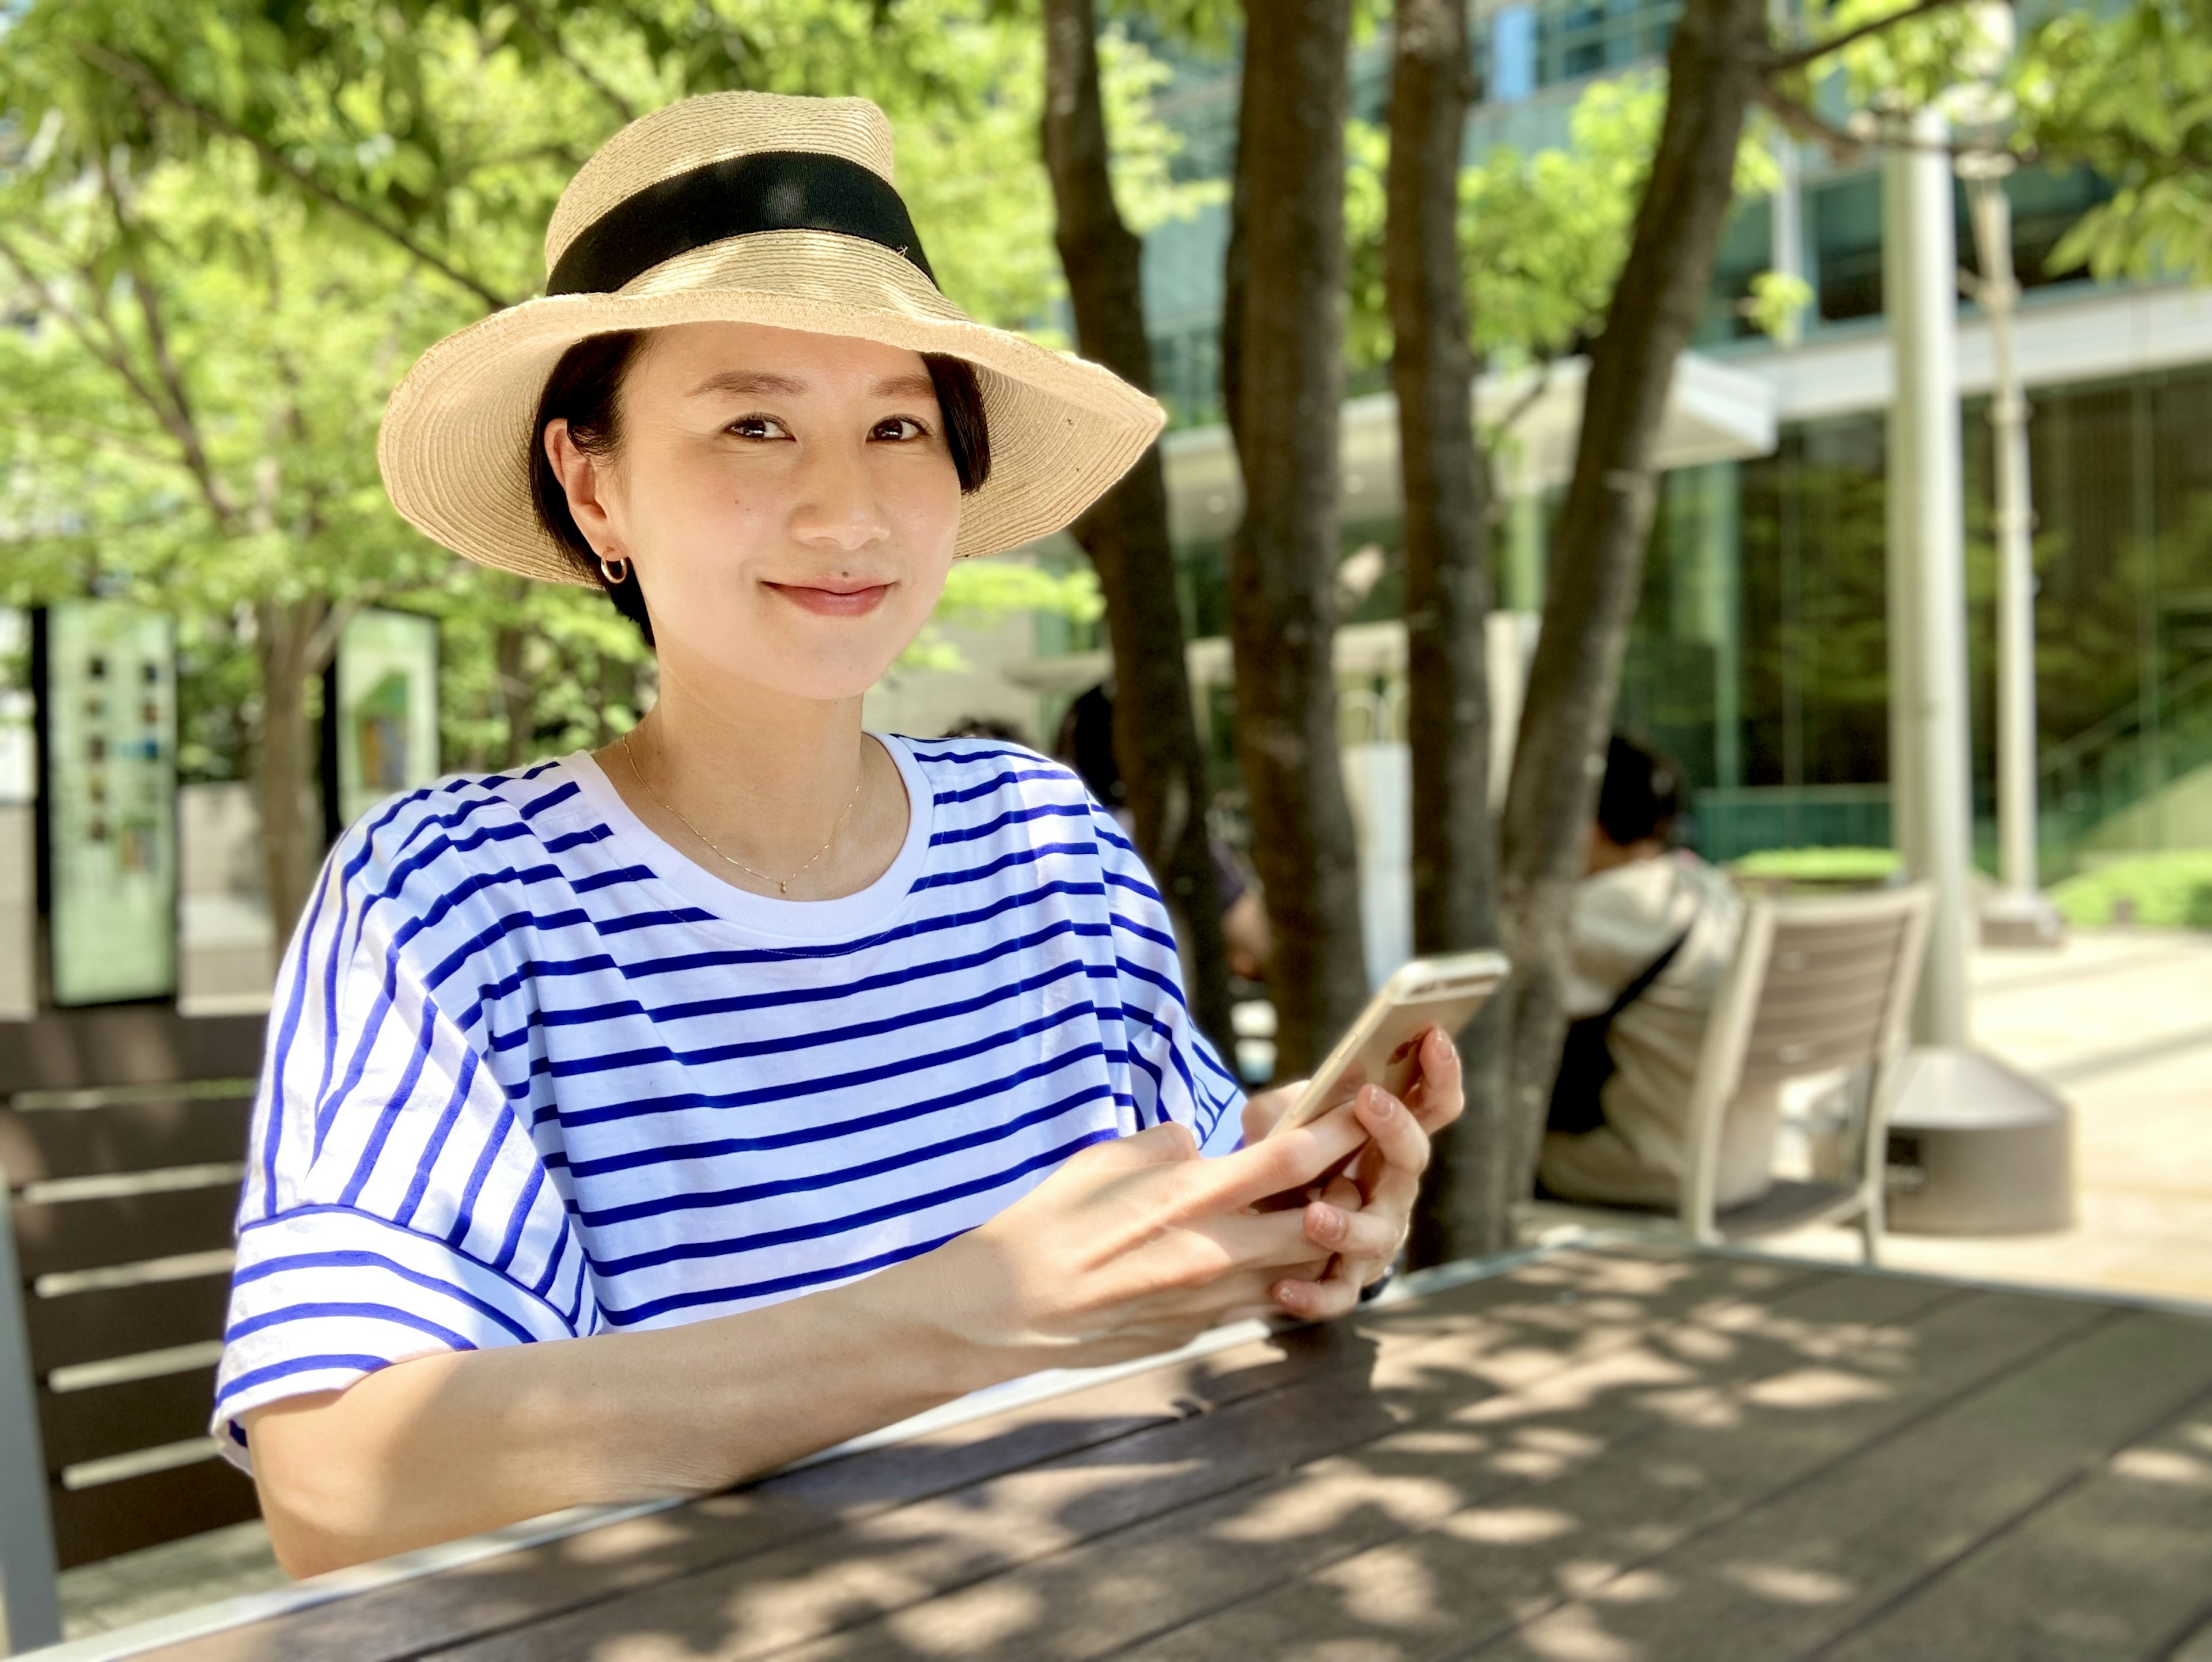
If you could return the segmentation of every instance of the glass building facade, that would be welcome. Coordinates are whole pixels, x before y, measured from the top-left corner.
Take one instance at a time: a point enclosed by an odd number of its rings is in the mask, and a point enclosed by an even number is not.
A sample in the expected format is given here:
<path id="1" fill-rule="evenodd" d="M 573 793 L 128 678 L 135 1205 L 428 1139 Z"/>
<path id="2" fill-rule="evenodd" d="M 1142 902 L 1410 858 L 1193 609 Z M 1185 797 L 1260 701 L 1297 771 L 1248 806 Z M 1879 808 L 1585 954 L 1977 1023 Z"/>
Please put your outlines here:
<path id="1" fill-rule="evenodd" d="M 1773 453 L 1667 474 L 1621 689 L 1619 720 L 1673 751 L 1698 788 L 1697 838 L 1719 858 L 1762 847 L 1887 842 L 1887 681 L 1881 184 L 1869 162 L 1839 169 L 1807 154 L 1790 203 L 1741 203 L 1729 228 L 1695 348 L 1786 382 L 1792 352 L 1840 363 L 1817 411 L 1782 405 Z M 2026 330 L 2047 315 L 2086 341 L 2054 375 L 2030 365 L 2038 603 L 2038 697 L 2045 881 L 2101 853 L 2212 843 L 2212 324 L 2199 351 L 2144 350 L 2143 289 L 2106 289 L 2047 265 L 2051 247 L 2110 188 L 2087 171 L 2025 170 L 2008 180 Z M 1673 5 L 1610 0 L 1601 5 L 1524 4 L 1482 9 L 1474 52 L 1483 100 L 1470 119 L 1467 150 L 1565 143 L 1568 113 L 1589 80 L 1650 61 L 1665 50 Z M 1146 300 L 1159 387 L 1178 427 L 1218 421 L 1218 330 L 1225 210 L 1156 230 L 1146 246 Z M 1978 811 L 1990 842 L 1994 566 L 1986 405 L 1972 399 L 1962 411 L 1966 476 L 1970 661 Z M 1187 175 L 1223 176 L 1234 154 L 1235 66 L 1182 62 L 1160 110 L 1184 134 Z M 1503 603 L 1528 607 L 1554 498 L 1505 514 L 1495 563 Z M 1770 268 L 1802 274 L 1814 295 L 1797 344 L 1785 348 L 1754 333 L 1740 303 Z M 1181 550 L 1187 623 L 1196 634 L 1220 634 L 1225 624 L 1225 557 L 1213 542 Z M 1382 119 L 1388 89 L 1388 40 L 1370 40 L 1354 52 L 1353 107 L 1364 119 Z M 1394 524 L 1346 524 L 1346 547 L 1396 545 Z M 1397 586 L 1387 576 L 1360 608 L 1361 619 L 1390 614 Z M 1957 216 L 1960 249 L 1972 263 L 1963 194 Z M 1796 247 L 1783 247 L 1776 225 L 1795 226 Z"/>

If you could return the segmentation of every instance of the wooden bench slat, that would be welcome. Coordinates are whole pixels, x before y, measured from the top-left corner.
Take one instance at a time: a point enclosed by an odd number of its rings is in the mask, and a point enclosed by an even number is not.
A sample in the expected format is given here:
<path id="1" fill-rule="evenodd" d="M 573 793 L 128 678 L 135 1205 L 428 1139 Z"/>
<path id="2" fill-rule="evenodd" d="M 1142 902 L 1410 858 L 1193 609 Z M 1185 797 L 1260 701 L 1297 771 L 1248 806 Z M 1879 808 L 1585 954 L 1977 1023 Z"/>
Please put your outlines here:
<path id="1" fill-rule="evenodd" d="M 210 1365 L 178 1373 L 65 1392 L 40 1391 L 39 1411 L 42 1446 L 50 1476 L 58 1476 L 65 1466 L 155 1447 L 205 1434 L 213 1407 L 216 1369 Z"/>
<path id="2" fill-rule="evenodd" d="M 27 1281 L 41 1275 L 128 1263 L 231 1245 L 239 1195 L 235 1184 L 226 1184 L 200 1188 L 106 1198 L 17 1204 L 14 1208 L 21 1272 Z"/>
<path id="3" fill-rule="evenodd" d="M 33 1368 L 42 1379 L 50 1370 L 222 1337 L 229 1297 L 228 1275 L 207 1275 L 40 1298 L 26 1290 L 24 1302 Z"/>
<path id="4" fill-rule="evenodd" d="M 258 1498 L 252 1481 L 217 1456 L 206 1460 L 81 1490 L 50 1489 L 58 1562 L 65 1569 L 258 1517 Z"/>
<path id="5" fill-rule="evenodd" d="M 242 1160 L 246 1155 L 251 1099 L 203 1099 L 98 1108 L 23 1112 L 0 1108 L 0 1170 L 11 1187 L 70 1178 L 141 1172 L 155 1169 Z"/>
<path id="6" fill-rule="evenodd" d="M 266 1031 L 265 1016 L 180 1017 L 172 1009 L 154 1007 L 43 1012 L 29 1022 L 0 1022 L 0 1093 L 147 1084 L 164 1085 L 183 1081 L 252 1077 L 260 1071 Z"/>

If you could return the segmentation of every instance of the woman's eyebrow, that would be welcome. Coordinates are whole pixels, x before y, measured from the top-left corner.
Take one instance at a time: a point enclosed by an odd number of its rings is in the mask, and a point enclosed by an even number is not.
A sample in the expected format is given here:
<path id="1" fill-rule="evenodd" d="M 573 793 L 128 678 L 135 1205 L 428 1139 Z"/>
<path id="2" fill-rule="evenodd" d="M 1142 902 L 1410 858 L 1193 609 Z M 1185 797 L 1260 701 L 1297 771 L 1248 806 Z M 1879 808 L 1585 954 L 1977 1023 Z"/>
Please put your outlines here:
<path id="1" fill-rule="evenodd" d="M 935 383 L 926 373 L 890 377 L 878 381 L 872 389 L 875 396 L 881 398 L 912 397 L 935 399 Z"/>
<path id="2" fill-rule="evenodd" d="M 740 370 L 726 370 L 712 375 L 696 386 L 689 396 L 696 398 L 717 393 L 745 396 L 775 395 L 799 395 L 806 391 L 805 383 L 792 378 L 770 373 Z"/>

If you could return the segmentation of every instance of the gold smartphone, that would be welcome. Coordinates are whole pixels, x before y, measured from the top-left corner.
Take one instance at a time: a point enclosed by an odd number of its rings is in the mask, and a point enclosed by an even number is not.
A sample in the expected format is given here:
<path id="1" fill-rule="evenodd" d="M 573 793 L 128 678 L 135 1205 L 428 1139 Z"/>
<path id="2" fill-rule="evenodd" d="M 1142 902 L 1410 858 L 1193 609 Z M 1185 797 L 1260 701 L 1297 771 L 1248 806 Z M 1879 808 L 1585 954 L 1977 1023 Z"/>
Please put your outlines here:
<path id="1" fill-rule="evenodd" d="M 1419 1039 L 1431 1026 L 1455 1035 L 1493 994 L 1510 968 L 1505 956 L 1493 950 L 1411 960 L 1391 976 L 1317 1070 L 1304 1091 L 1267 1135 L 1273 1135 L 1317 1118 L 1331 1108 L 1349 1099 L 1364 1084 L 1375 1083 L 1401 1099 L 1417 1075 Z"/>

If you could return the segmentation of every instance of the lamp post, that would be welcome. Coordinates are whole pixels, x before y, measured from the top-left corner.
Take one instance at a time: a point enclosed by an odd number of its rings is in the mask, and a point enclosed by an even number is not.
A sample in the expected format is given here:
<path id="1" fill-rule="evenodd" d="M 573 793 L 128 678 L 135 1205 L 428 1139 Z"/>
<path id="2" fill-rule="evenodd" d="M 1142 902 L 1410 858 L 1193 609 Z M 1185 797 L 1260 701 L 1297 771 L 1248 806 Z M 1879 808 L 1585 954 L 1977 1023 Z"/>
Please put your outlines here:
<path id="1" fill-rule="evenodd" d="M 1882 167 L 1885 301 L 1894 376 L 1887 450 L 1892 831 L 1910 876 L 1935 888 L 1935 906 L 1914 1027 L 1917 1045 L 1903 1062 L 1889 1115 L 1892 1226 L 1925 1233 L 1991 1234 L 2064 1228 L 2072 1214 L 2069 1111 L 2055 1093 L 1968 1044 L 1967 957 L 1973 920 L 1971 893 L 1972 784 L 1966 691 L 1962 441 L 1957 363 L 1958 273 L 1948 125 L 1938 111 L 1925 109 L 1889 117 Z"/>
<path id="2" fill-rule="evenodd" d="M 2018 364 L 2014 322 L 2020 291 L 2012 263 L 2011 211 L 2002 181 L 2014 167 L 2013 157 L 1994 146 L 1962 154 L 1955 165 L 1966 186 L 1979 275 L 1960 278 L 1966 293 L 1980 305 L 1990 333 L 1992 378 L 1988 417 L 1991 431 L 1997 588 L 1996 608 L 1996 754 L 2000 890 L 1981 909 L 1981 935 L 1985 945 L 2056 946 L 2063 937 L 2063 922 L 2039 884 L 2033 513 L 2027 425 L 2029 414 Z"/>
<path id="3" fill-rule="evenodd" d="M 1972 915 L 1971 893 L 1972 801 L 1964 581 L 1962 451 L 1957 367 L 1957 270 L 1948 125 L 1938 111 L 1924 108 L 1894 117 L 1882 164 L 1885 299 L 1895 379 L 1888 425 L 1888 558 L 1892 833 L 1910 874 L 1935 886 L 1936 904 L 1914 1030 L 1923 1043 L 1961 1046 L 1966 1038 L 1966 961 Z"/>

